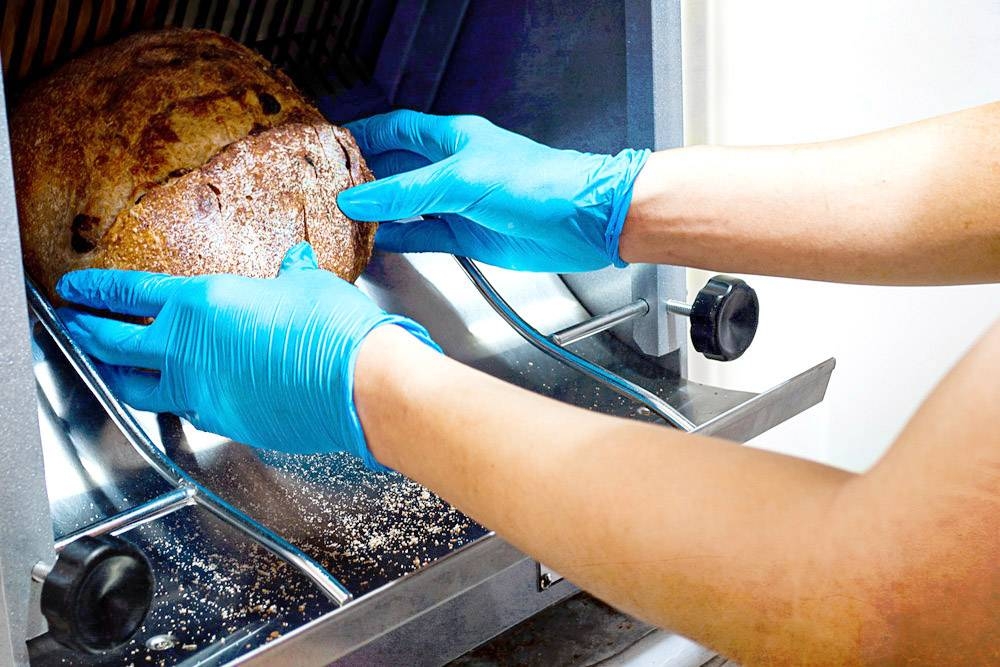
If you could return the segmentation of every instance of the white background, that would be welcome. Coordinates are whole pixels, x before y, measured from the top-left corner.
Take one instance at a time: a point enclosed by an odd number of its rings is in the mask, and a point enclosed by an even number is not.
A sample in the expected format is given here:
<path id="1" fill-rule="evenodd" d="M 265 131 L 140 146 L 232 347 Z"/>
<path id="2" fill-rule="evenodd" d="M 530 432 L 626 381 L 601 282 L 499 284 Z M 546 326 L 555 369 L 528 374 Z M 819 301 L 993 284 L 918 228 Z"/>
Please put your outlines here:
<path id="1" fill-rule="evenodd" d="M 834 2 L 779 0 L 686 0 L 685 5 L 685 82 L 687 143 L 772 144 L 821 140 L 871 131 L 1000 99 L 1000 0 L 841 0 Z M 692 357 L 691 377 L 734 388 L 763 390 L 832 355 L 839 361 L 825 403 L 758 438 L 753 444 L 813 458 L 853 470 L 863 470 L 878 459 L 926 395 L 971 344 L 1000 314 L 1000 285 L 935 288 L 899 288 L 848 286 L 774 278 L 748 277 L 762 300 L 761 322 L 756 341 L 744 357 L 727 365 Z M 704 283 L 705 274 L 692 273 L 689 283 L 695 289 Z M 982 369 L 999 380 L 1000 369 Z"/>

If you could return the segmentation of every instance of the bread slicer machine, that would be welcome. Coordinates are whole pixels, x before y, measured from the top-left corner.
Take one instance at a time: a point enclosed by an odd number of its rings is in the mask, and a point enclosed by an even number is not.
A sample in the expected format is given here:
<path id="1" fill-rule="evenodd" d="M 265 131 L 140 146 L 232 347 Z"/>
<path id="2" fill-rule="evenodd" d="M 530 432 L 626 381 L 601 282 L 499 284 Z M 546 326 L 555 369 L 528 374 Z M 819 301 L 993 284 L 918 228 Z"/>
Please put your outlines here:
<path id="1" fill-rule="evenodd" d="M 372 474 L 344 455 L 295 456 L 257 451 L 196 430 L 173 416 L 134 412 L 110 393 L 93 365 L 67 335 L 50 305 L 22 273 L 6 114 L 0 109 L 0 294 L 0 327 L 7 332 L 0 353 L 0 664 L 37 665 L 442 664 L 577 591 L 571 584 L 417 485 L 395 474 Z M 157 0 L 29 3 L 1 1 L 5 92 L 14 95 L 20 81 L 88 45 L 139 29 L 171 25 L 210 27 L 243 41 L 287 69 L 335 123 L 398 106 L 442 113 L 477 113 L 549 144 L 609 152 L 625 145 L 664 148 L 681 145 L 680 2 L 518 0 L 504 3 L 417 0 L 197 2 Z M 744 282 L 718 276 L 687 304 L 684 268 L 640 265 L 580 275 L 516 274 L 447 255 L 377 255 L 358 285 L 386 308 L 422 321 L 450 356 L 530 390 L 588 409 L 744 442 L 822 400 L 835 362 L 828 360 L 761 394 L 704 386 L 685 377 L 690 348 L 722 361 L 739 355 L 753 337 L 757 320 L 757 297 Z"/>

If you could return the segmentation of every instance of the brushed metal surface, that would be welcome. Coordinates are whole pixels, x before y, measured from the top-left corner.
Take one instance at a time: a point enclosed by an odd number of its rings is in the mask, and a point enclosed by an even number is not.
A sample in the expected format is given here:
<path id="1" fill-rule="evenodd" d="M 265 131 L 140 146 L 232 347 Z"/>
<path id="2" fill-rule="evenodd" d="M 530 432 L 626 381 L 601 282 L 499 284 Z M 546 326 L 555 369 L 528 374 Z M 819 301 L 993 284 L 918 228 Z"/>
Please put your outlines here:
<path id="1" fill-rule="evenodd" d="M 299 664 L 323 663 L 319 656 L 386 665 L 408 648 L 429 659 L 449 659 L 573 590 L 554 585 L 550 597 L 538 597 L 536 564 L 426 490 L 396 474 L 370 473 L 346 455 L 295 456 L 258 451 L 197 430 L 174 416 L 130 412 L 156 448 L 187 476 L 299 547 L 339 579 L 356 599 L 341 608 L 314 606 L 316 617 L 289 616 L 278 635 L 267 640 L 251 627 L 232 623 L 230 607 L 200 610 L 198 632 L 177 636 L 181 646 L 150 654 L 148 639 L 180 631 L 170 624 L 150 623 L 117 657 L 173 662 L 191 658 L 210 664 L 294 654 Z M 531 346 L 489 305 L 450 255 L 378 255 L 359 285 L 383 306 L 423 320 L 450 356 L 521 386 L 585 408 L 662 424 L 639 404 L 621 397 Z M 60 537 L 162 494 L 167 484 L 151 470 L 120 433 L 43 329 L 34 329 L 35 368 L 46 427 L 46 462 L 56 492 L 52 498 L 53 515 Z M 649 389 L 673 405 L 696 425 L 734 419 L 754 395 L 693 384 L 604 332 L 573 345 L 576 352 Z M 587 313 L 557 276 L 524 274 L 483 267 L 493 286 L 537 328 L 555 329 Z M 172 564 L 164 563 L 158 600 L 169 607 L 194 587 L 208 600 L 226 593 L 183 578 Z M 134 531 L 161 531 L 164 540 L 183 539 L 184 516 L 205 514 L 200 508 L 184 508 Z M 434 635 L 470 616 L 482 621 L 445 645 L 424 647 L 418 637 Z M 41 643 L 36 647 L 38 664 L 48 664 L 66 655 Z M 299 587 L 274 594 L 287 609 L 295 597 L 316 596 Z M 222 585 L 254 588 L 261 584 L 245 574 Z M 218 549 L 212 539 L 191 542 L 190 549 Z M 481 617 L 481 609 L 494 607 L 509 610 L 494 617 Z M 109 654 L 93 664 L 116 664 Z M 778 407 L 772 413 L 786 419 L 791 414 Z M 244 539 L 240 550 L 258 551 Z M 475 546 L 478 557 L 462 555 Z M 243 644 L 221 640 L 236 635 Z M 731 427 L 729 437 L 746 435 Z"/>
<path id="2" fill-rule="evenodd" d="M 52 562 L 54 555 L 37 415 L 28 341 L 28 318 L 22 283 L 22 268 L 7 122 L 3 109 L 6 104 L 4 92 L 0 89 L 0 286 L 0 327 L 6 339 L 0 347 L 0 505 L 0 664 L 27 664 L 25 640 L 47 629 L 38 604 L 39 586 L 31 581 L 31 568 L 39 561 Z"/>

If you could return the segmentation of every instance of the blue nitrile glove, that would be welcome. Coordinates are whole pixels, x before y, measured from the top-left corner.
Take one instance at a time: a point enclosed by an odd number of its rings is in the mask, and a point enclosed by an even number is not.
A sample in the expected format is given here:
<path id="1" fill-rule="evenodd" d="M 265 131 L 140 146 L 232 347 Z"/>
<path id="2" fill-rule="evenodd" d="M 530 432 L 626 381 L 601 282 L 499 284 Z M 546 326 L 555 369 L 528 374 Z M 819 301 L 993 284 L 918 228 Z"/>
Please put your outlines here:
<path id="1" fill-rule="evenodd" d="M 387 314 L 353 285 L 318 267 L 311 245 L 302 242 L 288 250 L 276 279 L 254 279 L 229 275 L 182 277 L 131 271 L 89 269 L 66 274 L 57 285 L 58 292 L 69 302 L 125 315 L 155 318 L 148 326 L 113 320 L 67 308 L 59 312 L 69 332 L 85 351 L 105 364 L 105 377 L 115 394 L 137 409 L 181 415 L 197 427 L 257 447 L 295 453 L 346 451 L 360 457 L 369 468 L 382 469 L 369 452 L 353 400 L 354 364 L 364 336 L 380 325 L 396 324 L 436 349 L 424 327 L 404 317 Z"/>
<path id="2" fill-rule="evenodd" d="M 391 221 L 431 215 L 432 219 L 407 222 L 389 222 L 380 226 L 375 240 L 381 248 L 399 252 L 446 251 L 507 268 L 533 271 L 566 272 L 596 270 L 610 265 L 625 266 L 619 255 L 619 239 L 632 196 L 633 184 L 650 152 L 627 149 L 613 156 L 553 149 L 496 126 L 477 116 L 436 116 L 402 110 L 347 124 L 379 180 L 341 192 L 337 205 L 351 218 L 367 221 Z"/>

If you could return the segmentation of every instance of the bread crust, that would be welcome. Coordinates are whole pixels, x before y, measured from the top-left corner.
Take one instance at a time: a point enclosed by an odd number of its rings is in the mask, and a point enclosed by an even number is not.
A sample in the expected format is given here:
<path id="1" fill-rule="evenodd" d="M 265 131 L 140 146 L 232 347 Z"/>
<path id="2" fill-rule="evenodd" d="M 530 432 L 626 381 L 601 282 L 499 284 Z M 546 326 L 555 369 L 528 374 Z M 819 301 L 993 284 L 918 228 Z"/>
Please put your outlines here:
<path id="1" fill-rule="evenodd" d="M 337 192 L 373 178 L 349 132 L 328 123 L 279 70 L 249 49 L 211 31 L 174 29 L 137 34 L 77 58 L 25 91 L 12 113 L 11 136 L 24 258 L 28 271 L 52 297 L 57 278 L 71 270 L 95 266 L 157 271 L 182 275 L 225 272 L 258 277 L 275 276 L 284 250 L 299 240 L 312 241 L 321 265 L 348 280 L 355 281 L 370 257 L 376 225 L 351 221 L 336 208 Z"/>
<path id="2" fill-rule="evenodd" d="M 321 266 L 352 282 L 363 271 L 372 250 L 371 224 L 351 222 L 334 204 L 339 191 L 371 179 L 366 167 L 350 158 L 359 151 L 347 130 L 323 122 L 311 125 L 287 124 L 231 144 L 201 167 L 150 190 L 139 202 L 122 212 L 106 235 L 105 247 L 92 258 L 91 267 L 133 269 L 179 274 L 231 273 L 255 277 L 274 277 L 287 249 L 303 239 L 312 243 Z"/>

